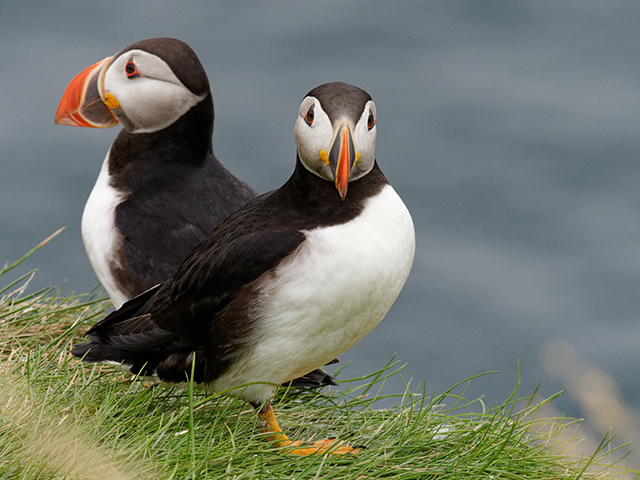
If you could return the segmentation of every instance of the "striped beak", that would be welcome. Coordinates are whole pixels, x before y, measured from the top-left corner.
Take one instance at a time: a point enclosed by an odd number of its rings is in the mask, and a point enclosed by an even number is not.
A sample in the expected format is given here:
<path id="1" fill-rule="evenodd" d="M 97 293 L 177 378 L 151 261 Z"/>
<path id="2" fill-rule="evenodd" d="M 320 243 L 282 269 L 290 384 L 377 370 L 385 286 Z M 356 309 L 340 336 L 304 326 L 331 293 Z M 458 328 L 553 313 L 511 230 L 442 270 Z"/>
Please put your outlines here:
<path id="1" fill-rule="evenodd" d="M 330 150 L 328 161 L 335 179 L 335 185 L 343 201 L 346 197 L 350 173 L 351 169 L 356 161 L 356 154 L 353 142 L 353 136 L 350 125 L 347 121 L 343 121 L 339 127 Z"/>
<path id="2" fill-rule="evenodd" d="M 110 63 L 111 57 L 106 58 L 81 72 L 72 79 L 64 93 L 57 109 L 55 120 L 55 124 L 74 126 L 101 128 L 109 128 L 118 124 L 109 107 L 105 104 L 104 91 L 104 79 L 105 73 Z M 111 105 L 114 106 L 115 97 L 111 96 Z"/>

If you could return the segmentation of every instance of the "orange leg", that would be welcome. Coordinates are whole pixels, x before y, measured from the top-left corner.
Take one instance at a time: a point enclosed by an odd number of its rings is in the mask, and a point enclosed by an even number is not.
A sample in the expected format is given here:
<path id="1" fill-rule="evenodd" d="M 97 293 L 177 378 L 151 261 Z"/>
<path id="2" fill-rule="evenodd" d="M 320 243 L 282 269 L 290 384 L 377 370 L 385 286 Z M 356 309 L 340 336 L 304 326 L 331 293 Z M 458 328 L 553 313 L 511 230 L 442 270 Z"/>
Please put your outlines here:
<path id="1" fill-rule="evenodd" d="M 315 454 L 323 454 L 328 453 L 336 455 L 355 454 L 360 453 L 361 447 L 352 447 L 341 444 L 345 443 L 337 439 L 328 439 L 322 440 L 309 444 L 304 444 L 300 441 L 292 442 L 280 428 L 277 422 L 272 408 L 269 401 L 259 412 L 260 426 L 263 433 L 269 433 L 266 437 L 267 441 L 273 442 L 276 447 L 294 447 L 283 450 L 288 454 L 305 456 Z"/>

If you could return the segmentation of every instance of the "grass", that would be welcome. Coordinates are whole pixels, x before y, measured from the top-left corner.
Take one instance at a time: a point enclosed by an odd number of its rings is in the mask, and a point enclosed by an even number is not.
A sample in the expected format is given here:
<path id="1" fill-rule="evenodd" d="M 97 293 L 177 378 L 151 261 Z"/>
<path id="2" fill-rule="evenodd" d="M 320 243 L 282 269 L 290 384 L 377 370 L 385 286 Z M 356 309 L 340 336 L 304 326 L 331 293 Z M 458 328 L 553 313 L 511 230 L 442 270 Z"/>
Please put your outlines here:
<path id="1" fill-rule="evenodd" d="M 622 477 L 630 478 L 637 473 L 611 463 L 610 438 L 605 438 L 593 455 L 576 458 L 565 456 L 557 439 L 576 426 L 574 420 L 539 418 L 539 409 L 553 398 L 540 401 L 518 397 L 517 390 L 499 406 L 487 407 L 480 400 L 468 401 L 463 398 L 466 381 L 439 395 L 427 392 L 424 385 L 397 394 L 397 408 L 381 410 L 374 407 L 386 378 L 400 374 L 397 363 L 392 363 L 366 377 L 352 380 L 338 390 L 279 390 L 273 403 L 280 425 L 294 439 L 310 440 L 333 436 L 368 446 L 359 456 L 345 458 L 325 456 L 293 457 L 276 450 L 261 438 L 254 411 L 241 401 L 201 392 L 191 386 L 184 390 L 150 386 L 115 367 L 82 364 L 68 353 L 72 344 L 80 340 L 88 325 L 98 320 L 111 305 L 96 293 L 64 297 L 52 289 L 25 294 L 30 274 L 8 283 L 0 292 L 0 479 L 382 479 L 588 479 Z M 19 262 L 0 271 L 0 276 L 9 272 Z"/>

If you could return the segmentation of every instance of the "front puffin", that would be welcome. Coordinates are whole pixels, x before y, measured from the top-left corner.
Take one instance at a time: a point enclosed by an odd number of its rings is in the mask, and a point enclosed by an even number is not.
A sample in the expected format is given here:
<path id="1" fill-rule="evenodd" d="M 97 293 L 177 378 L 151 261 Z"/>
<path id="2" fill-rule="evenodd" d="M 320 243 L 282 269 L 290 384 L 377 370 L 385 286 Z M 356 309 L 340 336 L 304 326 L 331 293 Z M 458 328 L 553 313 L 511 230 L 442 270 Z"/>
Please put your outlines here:
<path id="1" fill-rule="evenodd" d="M 313 89 L 302 102 L 294 131 L 298 151 L 295 172 L 281 188 L 257 198 L 221 223 L 164 284 L 132 300 L 88 331 L 89 342 L 74 347 L 73 354 L 90 362 L 108 361 L 129 366 L 133 372 L 145 375 L 154 374 L 166 382 L 182 382 L 193 373 L 195 381 L 212 391 L 242 398 L 256 408 L 266 438 L 292 455 L 358 453 L 358 449 L 334 439 L 321 440 L 307 445 L 289 440 L 279 427 L 269 401 L 276 386 L 323 366 L 358 342 L 378 324 L 398 296 L 410 272 L 415 250 L 414 229 L 410 214 L 377 165 L 374 156 L 376 129 L 376 107 L 367 92 L 345 83 L 329 83 Z"/>

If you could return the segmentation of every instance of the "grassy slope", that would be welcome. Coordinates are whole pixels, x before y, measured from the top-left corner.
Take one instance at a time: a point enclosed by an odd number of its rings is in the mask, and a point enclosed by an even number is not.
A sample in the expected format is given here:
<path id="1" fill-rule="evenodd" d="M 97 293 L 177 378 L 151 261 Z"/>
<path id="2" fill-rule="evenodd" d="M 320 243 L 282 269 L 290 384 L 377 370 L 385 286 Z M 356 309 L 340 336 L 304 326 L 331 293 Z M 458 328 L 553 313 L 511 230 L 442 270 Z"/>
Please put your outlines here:
<path id="1" fill-rule="evenodd" d="M 540 405 L 514 395 L 502 405 L 486 410 L 481 401 L 470 404 L 457 394 L 462 385 L 440 396 L 405 392 L 398 396 L 399 407 L 389 410 L 373 410 L 377 390 L 388 375 L 397 375 L 392 364 L 366 378 L 354 380 L 355 388 L 339 391 L 279 391 L 273 405 L 282 428 L 293 438 L 306 440 L 335 436 L 368 446 L 359 456 L 346 458 L 319 456 L 296 458 L 277 451 L 261 439 L 254 412 L 244 402 L 192 391 L 149 386 L 111 366 L 84 366 L 68 354 L 71 344 L 78 341 L 87 324 L 95 322 L 110 305 L 91 294 L 72 298 L 59 298 L 52 290 L 26 295 L 23 288 L 26 276 L 0 290 L 0 478 L 49 479 L 67 478 L 90 479 L 176 478 L 247 479 L 367 479 L 380 478 L 403 479 L 490 478 L 521 479 L 610 478 L 625 472 L 607 466 L 606 441 L 591 458 L 570 459 L 559 454 L 554 439 L 567 428 L 567 421 L 535 418 Z"/>

